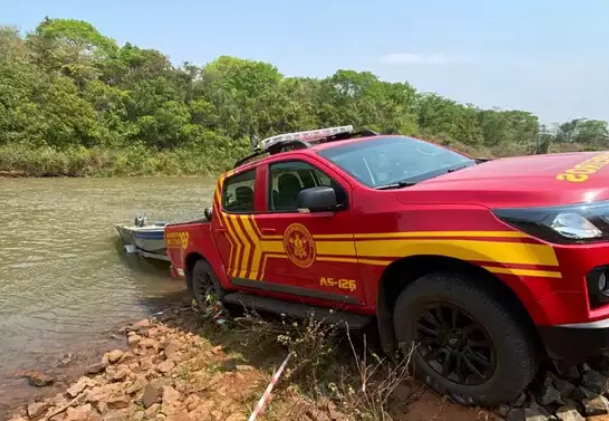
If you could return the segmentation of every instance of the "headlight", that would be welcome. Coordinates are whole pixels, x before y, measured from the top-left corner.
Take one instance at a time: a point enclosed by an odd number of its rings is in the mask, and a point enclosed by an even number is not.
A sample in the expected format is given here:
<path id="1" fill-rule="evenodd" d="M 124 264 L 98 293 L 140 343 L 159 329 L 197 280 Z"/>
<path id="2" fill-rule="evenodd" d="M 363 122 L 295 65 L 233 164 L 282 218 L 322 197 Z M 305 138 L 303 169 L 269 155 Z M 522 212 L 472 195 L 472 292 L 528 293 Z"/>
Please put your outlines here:
<path id="1" fill-rule="evenodd" d="M 596 203 L 554 207 L 536 208 L 500 209 L 493 210 L 494 214 L 503 221 L 534 236 L 548 241 L 560 243 L 578 243 L 609 240 L 609 202 L 598 202 Z"/>
<path id="2" fill-rule="evenodd" d="M 560 213 L 554 217 L 550 226 L 554 230 L 565 237 L 575 239 L 590 239 L 599 237 L 603 234 L 597 227 L 584 217 L 576 213 Z"/>

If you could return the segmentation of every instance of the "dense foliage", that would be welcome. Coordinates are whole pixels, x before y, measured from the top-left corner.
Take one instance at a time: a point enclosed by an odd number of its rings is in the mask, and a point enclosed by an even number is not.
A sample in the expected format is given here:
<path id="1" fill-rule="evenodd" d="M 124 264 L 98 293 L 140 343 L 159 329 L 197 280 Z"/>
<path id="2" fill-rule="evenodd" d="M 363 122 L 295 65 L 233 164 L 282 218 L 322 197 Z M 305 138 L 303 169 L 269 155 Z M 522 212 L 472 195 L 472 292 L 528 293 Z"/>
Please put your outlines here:
<path id="1" fill-rule="evenodd" d="M 187 62 L 178 68 L 157 50 L 142 49 L 128 43 L 121 47 L 113 40 L 101 34 L 89 23 L 75 20 L 46 18 L 34 31 L 25 35 L 10 27 L 0 27 L 0 171 L 20 171 L 34 175 L 140 174 L 159 173 L 197 173 L 222 170 L 247 150 L 249 134 L 264 136 L 333 125 L 352 124 L 357 127 L 368 127 L 381 132 L 414 135 L 443 143 L 465 151 L 486 155 L 504 155 L 564 150 L 606 148 L 609 135 L 606 121 L 580 119 L 561 124 L 551 131 L 541 126 L 536 116 L 526 111 L 483 110 L 469 104 L 464 105 L 435 94 L 419 93 L 410 84 L 383 82 L 371 73 L 341 70 L 324 79 L 285 77 L 271 64 L 223 56 L 201 68 Z"/>

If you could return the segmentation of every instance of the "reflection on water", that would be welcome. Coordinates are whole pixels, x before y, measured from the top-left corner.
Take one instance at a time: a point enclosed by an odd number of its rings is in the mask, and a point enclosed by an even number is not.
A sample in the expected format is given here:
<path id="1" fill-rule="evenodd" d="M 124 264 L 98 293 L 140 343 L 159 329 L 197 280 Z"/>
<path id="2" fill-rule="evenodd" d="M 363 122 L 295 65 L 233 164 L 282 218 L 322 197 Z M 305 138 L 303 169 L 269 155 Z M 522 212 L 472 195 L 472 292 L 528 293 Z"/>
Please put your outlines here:
<path id="1" fill-rule="evenodd" d="M 14 380 L 9 380 L 9 374 L 15 371 L 53 363 L 60 356 L 76 347 L 96 340 L 95 336 L 107 331 L 126 321 L 150 314 L 160 299 L 183 289 L 183 283 L 169 277 L 167 265 L 154 265 L 134 256 L 125 256 L 113 224 L 132 220 L 137 211 L 144 211 L 150 219 L 180 220 L 200 217 L 205 206 L 210 205 L 215 180 L 208 178 L 55 179 L 0 179 L 0 204 L 2 211 L 0 222 L 0 405 L 4 391 Z"/>

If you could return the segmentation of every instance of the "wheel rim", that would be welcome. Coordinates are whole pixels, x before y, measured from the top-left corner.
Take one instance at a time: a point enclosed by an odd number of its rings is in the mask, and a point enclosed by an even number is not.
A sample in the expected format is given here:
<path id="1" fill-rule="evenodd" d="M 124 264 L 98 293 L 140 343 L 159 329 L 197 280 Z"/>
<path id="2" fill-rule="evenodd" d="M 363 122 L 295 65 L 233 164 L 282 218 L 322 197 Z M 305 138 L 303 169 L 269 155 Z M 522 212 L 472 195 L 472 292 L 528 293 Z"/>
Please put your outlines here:
<path id="1" fill-rule="evenodd" d="M 417 351 L 426 365 L 446 379 L 461 385 L 473 386 L 485 383 L 492 377 L 496 368 L 496 353 L 494 345 L 487 331 L 479 322 L 463 309 L 455 305 L 444 303 L 435 303 L 426 306 L 421 310 L 415 324 L 415 343 L 419 344 Z"/>
<path id="2" fill-rule="evenodd" d="M 205 272 L 200 272 L 197 276 L 194 283 L 193 287 L 195 298 L 198 303 L 200 307 L 205 308 L 207 305 L 207 299 L 208 295 L 212 292 L 213 286 L 213 282 L 209 273 Z"/>

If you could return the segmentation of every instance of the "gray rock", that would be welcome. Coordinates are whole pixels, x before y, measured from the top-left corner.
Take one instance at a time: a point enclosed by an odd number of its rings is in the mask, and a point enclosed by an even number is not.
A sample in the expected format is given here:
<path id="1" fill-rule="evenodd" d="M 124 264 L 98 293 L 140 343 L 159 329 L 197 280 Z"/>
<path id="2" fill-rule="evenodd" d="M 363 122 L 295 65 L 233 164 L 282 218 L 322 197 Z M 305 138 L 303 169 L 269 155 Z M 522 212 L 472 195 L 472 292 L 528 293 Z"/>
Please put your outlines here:
<path id="1" fill-rule="evenodd" d="M 590 399 L 586 399 L 582 400 L 586 414 L 590 416 L 597 415 L 603 415 L 609 413 L 609 401 L 603 396 L 599 395 L 594 398 Z"/>
<path id="2" fill-rule="evenodd" d="M 559 408 L 556 412 L 556 417 L 561 421 L 585 421 L 585 419 L 572 405 L 568 405 Z"/>
<path id="3" fill-rule="evenodd" d="M 539 399 L 539 403 L 544 406 L 555 404 L 562 405 L 565 403 L 562 399 L 560 392 L 556 388 L 550 384 L 544 384 L 541 388 L 541 395 Z"/>
<path id="4" fill-rule="evenodd" d="M 533 400 L 532 402 L 528 408 L 533 413 L 537 413 L 544 416 L 549 417 L 551 417 L 551 414 L 543 407 Z"/>
<path id="5" fill-rule="evenodd" d="M 553 383 L 556 389 L 560 394 L 560 395 L 563 400 L 571 397 L 576 387 L 571 383 L 569 381 L 558 378 L 557 378 L 553 380 Z"/>
<path id="6" fill-rule="evenodd" d="M 598 396 L 598 394 L 591 391 L 582 386 L 578 386 L 572 394 L 573 399 L 578 400 L 588 399 L 592 399 L 597 396 Z"/>
<path id="7" fill-rule="evenodd" d="M 592 369 L 589 369 L 583 373 L 582 378 L 582 382 L 585 387 L 589 390 L 595 393 L 599 394 L 603 394 L 609 390 L 609 379 L 605 376 Z"/>
<path id="8" fill-rule="evenodd" d="M 505 421 L 549 421 L 550 419 L 549 417 L 535 410 L 528 408 L 523 409 L 512 409 L 508 414 Z"/>
<path id="9" fill-rule="evenodd" d="M 161 402 L 163 392 L 161 388 L 148 384 L 144 389 L 142 399 L 142 403 L 145 409 L 150 408 L 153 404 Z"/>
<path id="10" fill-rule="evenodd" d="M 91 365 L 86 369 L 86 374 L 92 375 L 97 374 L 103 372 L 106 368 L 107 364 L 103 362 L 99 362 Z"/>
<path id="11" fill-rule="evenodd" d="M 43 387 L 51 385 L 55 382 L 55 378 L 41 372 L 36 371 L 32 372 L 26 374 L 26 376 L 30 385 L 38 387 Z"/>

